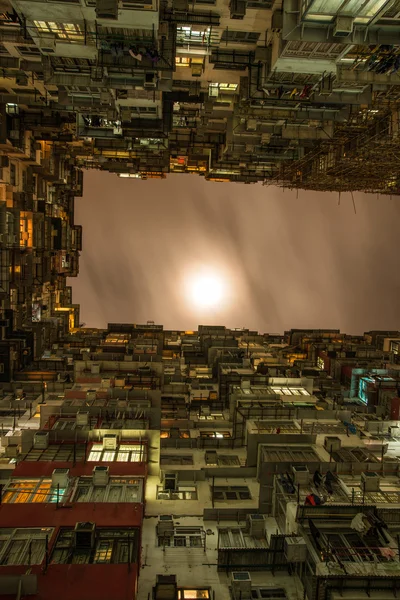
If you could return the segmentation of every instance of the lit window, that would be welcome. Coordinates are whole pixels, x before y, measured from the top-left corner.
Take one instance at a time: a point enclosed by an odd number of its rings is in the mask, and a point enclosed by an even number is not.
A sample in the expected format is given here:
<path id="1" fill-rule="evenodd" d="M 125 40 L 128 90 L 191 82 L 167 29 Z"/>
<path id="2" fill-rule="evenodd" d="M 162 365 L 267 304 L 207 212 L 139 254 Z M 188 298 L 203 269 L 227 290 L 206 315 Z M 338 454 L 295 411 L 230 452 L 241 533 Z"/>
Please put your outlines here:
<path id="1" fill-rule="evenodd" d="M 39 21 L 34 21 L 35 26 L 39 32 L 44 34 L 49 33 L 55 34 L 58 39 L 73 41 L 83 41 L 84 37 L 83 32 L 81 28 L 78 24 L 64 23 L 51 22 Z"/>
<path id="2" fill-rule="evenodd" d="M 108 563 L 111 561 L 112 549 L 112 541 L 100 541 L 96 549 L 95 556 L 93 562 L 96 563 Z"/>
<path id="3" fill-rule="evenodd" d="M 91 451 L 89 455 L 88 460 L 90 462 L 99 462 L 101 459 L 101 452 L 97 452 Z"/>
<path id="4" fill-rule="evenodd" d="M 176 65 L 179 66 L 185 67 L 186 66 L 190 66 L 190 58 L 186 57 L 182 57 L 176 56 L 175 61 Z"/>
<path id="5" fill-rule="evenodd" d="M 114 452 L 116 451 L 107 451 L 103 453 L 102 461 L 107 462 L 112 462 L 114 459 L 116 453 Z"/>
<path id="6" fill-rule="evenodd" d="M 210 597 L 209 594 L 209 590 L 205 589 L 184 589 L 179 591 L 181 592 L 180 596 L 185 600 L 190 600 L 207 599 Z"/>
<path id="7" fill-rule="evenodd" d="M 41 31 L 45 31 L 49 32 L 50 30 L 47 23 L 42 21 L 34 21 L 35 26 Z"/>
<path id="8" fill-rule="evenodd" d="M 118 462 L 128 462 L 129 460 L 129 452 L 118 452 L 117 459 Z"/>
<path id="9" fill-rule="evenodd" d="M 3 503 L 34 503 L 57 502 L 57 489 L 52 486 L 52 481 L 49 479 L 37 480 L 14 480 L 8 485 L 3 495 L 2 500 Z M 61 488 L 58 491 L 58 501 L 61 502 L 67 489 Z"/>
<path id="10" fill-rule="evenodd" d="M 236 91 L 238 87 L 238 84 L 219 83 L 219 89 L 222 90 Z"/>

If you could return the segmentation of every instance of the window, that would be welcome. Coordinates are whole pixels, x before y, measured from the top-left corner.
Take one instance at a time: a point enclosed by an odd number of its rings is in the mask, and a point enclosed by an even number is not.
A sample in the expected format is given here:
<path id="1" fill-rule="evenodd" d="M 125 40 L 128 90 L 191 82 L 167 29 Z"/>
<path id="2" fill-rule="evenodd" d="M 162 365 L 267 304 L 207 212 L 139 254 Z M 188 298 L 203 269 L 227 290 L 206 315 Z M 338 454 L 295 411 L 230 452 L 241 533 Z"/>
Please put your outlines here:
<path id="1" fill-rule="evenodd" d="M 185 66 L 190 67 L 190 58 L 188 57 L 176 56 L 175 58 L 175 62 L 176 66 L 185 67 Z"/>
<path id="2" fill-rule="evenodd" d="M 203 589 L 199 588 L 193 589 L 182 588 L 178 590 L 178 596 L 179 600 L 201 600 L 199 599 L 208 600 L 210 597 L 210 589 Z"/>
<path id="3" fill-rule="evenodd" d="M 161 455 L 160 461 L 160 465 L 193 465 L 193 456 L 191 455 L 172 455 L 164 454 L 166 455 Z"/>
<path id="4" fill-rule="evenodd" d="M 14 163 L 10 163 L 10 183 L 12 186 L 16 186 L 17 184 L 17 175 L 16 166 Z"/>
<path id="5" fill-rule="evenodd" d="M 264 9 L 268 9 L 272 8 L 273 1 L 269 0 L 252 0 L 247 3 L 247 8 Z"/>
<path id="6" fill-rule="evenodd" d="M 240 461 L 238 456 L 234 455 L 218 455 L 217 462 L 218 466 L 240 466 Z"/>
<path id="7" fill-rule="evenodd" d="M 200 433 L 200 437 L 203 438 L 214 438 L 225 439 L 229 439 L 231 436 L 230 432 L 226 431 L 221 431 L 217 432 L 211 431 L 201 431 Z"/>
<path id="8" fill-rule="evenodd" d="M 251 500 L 251 495 L 248 486 L 215 486 L 212 489 L 213 495 L 213 499 L 221 501 L 234 500 Z"/>
<path id="9" fill-rule="evenodd" d="M 238 31 L 226 29 L 222 32 L 221 42 L 247 43 L 254 44 L 259 40 L 260 34 L 259 32 L 250 32 Z"/>
<path id="10" fill-rule="evenodd" d="M 80 26 L 80 25 L 72 23 L 62 23 L 42 21 L 36 21 L 35 19 L 34 24 L 36 28 L 40 34 L 54 34 L 58 39 L 67 41 L 84 42 L 84 34 Z"/>
<path id="11" fill-rule="evenodd" d="M 93 481 L 91 477 L 80 477 L 72 500 L 75 502 L 142 502 L 142 480 L 139 478 L 124 478 L 112 477 L 107 485 L 103 486 L 93 485 Z"/>
<path id="12" fill-rule="evenodd" d="M 171 429 L 170 431 L 166 430 L 161 430 L 160 434 L 160 438 L 163 439 L 169 438 L 184 439 L 189 439 L 190 437 L 190 431 L 180 430 L 175 430 Z"/>
<path id="13" fill-rule="evenodd" d="M 2 502 L 5 503 L 32 503 L 57 502 L 57 488 L 52 486 L 52 482 L 51 479 L 44 479 L 40 480 L 34 479 L 19 480 L 14 480 L 8 484 L 3 493 Z M 60 503 L 66 493 L 66 489 L 62 488 L 58 488 L 58 499 Z"/>
<path id="14" fill-rule="evenodd" d="M 210 83 L 209 86 L 209 95 L 212 96 L 218 96 L 218 90 L 222 92 L 235 92 L 238 88 L 238 84 L 232 83 L 233 84 L 225 83 Z"/>
<path id="15" fill-rule="evenodd" d="M 40 49 L 35 46 L 17 46 L 17 49 L 20 54 L 24 56 L 40 56 Z"/>
<path id="16" fill-rule="evenodd" d="M 46 547 L 46 537 L 48 541 L 53 533 L 53 528 L 28 528 L 24 529 L 0 529 L 0 565 L 29 565 L 40 564 L 44 559 Z"/>
<path id="17" fill-rule="evenodd" d="M 51 563 L 62 564 L 119 564 L 131 562 L 137 562 L 138 554 L 138 534 L 137 530 L 133 528 L 115 529 L 109 529 L 97 528 L 94 532 L 94 538 L 92 547 L 84 548 L 76 548 L 74 541 L 74 532 L 72 528 L 62 528 L 55 543 L 51 558 Z"/>
<path id="18" fill-rule="evenodd" d="M 253 600 L 263 599 L 274 600 L 286 600 L 287 598 L 286 591 L 282 588 L 269 587 L 267 588 L 252 588 L 251 592 L 251 596 Z"/>
<path id="19" fill-rule="evenodd" d="M 199 527 L 190 527 L 178 526 L 174 528 L 174 533 L 171 537 L 163 536 L 158 536 L 158 546 L 161 547 L 165 546 L 172 547 L 177 547 L 204 548 L 204 531 Z"/>
<path id="20" fill-rule="evenodd" d="M 146 449 L 144 445 L 121 445 L 115 450 L 104 450 L 102 444 L 93 444 L 88 459 L 89 462 L 143 462 L 146 460 Z"/>
<path id="21" fill-rule="evenodd" d="M 193 485 L 194 486 L 177 485 L 175 490 L 167 489 L 162 486 L 157 486 L 157 500 L 197 500 L 197 487 Z"/>
<path id="22" fill-rule="evenodd" d="M 177 44 L 188 44 L 203 45 L 209 43 L 209 39 L 211 32 L 210 27 L 200 29 L 195 26 L 186 25 L 184 26 L 177 27 Z"/>

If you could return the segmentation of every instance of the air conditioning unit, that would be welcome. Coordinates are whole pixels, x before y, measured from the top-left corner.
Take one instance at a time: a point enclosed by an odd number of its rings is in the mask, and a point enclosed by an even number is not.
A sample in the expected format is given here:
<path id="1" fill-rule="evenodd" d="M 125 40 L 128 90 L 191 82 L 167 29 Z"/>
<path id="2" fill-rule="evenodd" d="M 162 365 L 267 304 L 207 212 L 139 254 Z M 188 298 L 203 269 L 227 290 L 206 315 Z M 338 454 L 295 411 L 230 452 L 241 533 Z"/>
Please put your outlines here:
<path id="1" fill-rule="evenodd" d="M 171 515 L 161 515 L 157 525 L 157 535 L 164 537 L 172 537 L 174 533 L 174 526 L 173 519 Z"/>
<path id="2" fill-rule="evenodd" d="M 95 523 L 91 522 L 79 522 L 75 524 L 74 533 L 74 545 L 76 549 L 93 549 L 95 542 Z"/>
<path id="3" fill-rule="evenodd" d="M 350 35 L 353 31 L 354 25 L 354 18 L 349 16 L 338 16 L 335 21 L 333 31 L 333 35 L 336 37 L 346 37 Z"/>
<path id="4" fill-rule="evenodd" d="M 91 374 L 99 374 L 100 372 L 100 363 L 92 363 L 91 366 Z"/>
<path id="5" fill-rule="evenodd" d="M 57 468 L 53 470 L 52 477 L 52 486 L 55 487 L 59 486 L 60 488 L 65 489 L 68 487 L 69 481 L 69 469 L 67 468 Z"/>
<path id="6" fill-rule="evenodd" d="M 367 492 L 374 492 L 379 491 L 380 487 L 380 477 L 378 473 L 374 472 L 370 472 L 366 471 L 361 474 L 361 481 L 363 489 Z"/>
<path id="7" fill-rule="evenodd" d="M 305 465 L 292 465 L 292 469 L 294 484 L 297 485 L 306 485 L 309 483 L 310 475 L 308 469 Z"/>
<path id="8" fill-rule="evenodd" d="M 250 573 L 245 571 L 241 572 L 231 572 L 231 584 L 232 594 L 235 600 L 245 600 L 251 598 L 251 580 Z"/>
<path id="9" fill-rule="evenodd" d="M 5 456 L 8 458 L 16 458 L 18 455 L 20 451 L 20 447 L 16 444 L 9 444 L 5 449 Z"/>
<path id="10" fill-rule="evenodd" d="M 259 539 L 264 537 L 265 531 L 265 524 L 263 515 L 259 514 L 248 514 L 247 517 L 248 526 L 249 530 L 249 534 L 254 537 Z"/>
<path id="11" fill-rule="evenodd" d="M 144 88 L 147 89 L 155 89 L 157 85 L 156 76 L 156 74 L 154 73 L 146 73 L 145 75 Z"/>
<path id="12" fill-rule="evenodd" d="M 247 119 L 246 124 L 246 130 L 249 131 L 256 131 L 257 129 L 257 120 L 255 119 Z"/>
<path id="13" fill-rule="evenodd" d="M 55 52 L 56 46 L 56 39 L 54 35 L 54 37 L 46 36 L 46 37 L 39 40 L 39 45 L 40 51 L 44 54 L 51 54 Z"/>
<path id="14" fill-rule="evenodd" d="M 76 424 L 82 426 L 87 426 L 89 422 L 89 412 L 87 411 L 78 411 L 76 415 Z"/>
<path id="15" fill-rule="evenodd" d="M 280 33 L 283 27 L 283 11 L 279 9 L 273 12 L 271 22 L 271 29 L 273 33 Z"/>
<path id="16" fill-rule="evenodd" d="M 34 448 L 37 449 L 44 449 L 48 448 L 49 444 L 49 432 L 41 431 L 35 433 L 34 438 Z"/>
<path id="17" fill-rule="evenodd" d="M 324 442 L 324 448 L 325 448 L 327 452 L 331 453 L 340 450 L 341 446 L 341 440 L 339 437 L 331 436 L 326 436 Z"/>
<path id="18" fill-rule="evenodd" d="M 118 20 L 118 0 L 97 0 L 96 5 L 96 18 L 99 19 Z"/>
<path id="19" fill-rule="evenodd" d="M 21 73 L 16 76 L 16 85 L 21 86 L 27 86 L 28 84 L 28 77 L 25 73 Z"/>
<path id="20" fill-rule="evenodd" d="M 246 13 L 246 0 L 231 0 L 230 5 L 230 18 L 233 19 L 242 19 L 245 17 Z"/>
<path id="21" fill-rule="evenodd" d="M 106 450 L 116 450 L 117 446 L 117 442 L 118 440 L 117 435 L 113 434 L 105 434 L 103 438 L 103 449 Z"/>
<path id="22" fill-rule="evenodd" d="M 293 537 L 289 538 L 285 538 L 284 544 L 284 548 L 285 556 L 289 563 L 294 563 L 305 562 L 307 557 L 307 546 L 305 540 L 301 537 Z"/>
<path id="23" fill-rule="evenodd" d="M 109 482 L 109 467 L 107 466 L 95 466 L 92 473 L 93 473 L 93 485 L 96 486 L 104 486 L 108 484 Z"/>
<path id="24" fill-rule="evenodd" d="M 160 22 L 158 31 L 159 37 L 166 39 L 167 40 L 168 40 L 169 34 L 169 28 L 168 23 L 161 23 Z"/>
<path id="25" fill-rule="evenodd" d="M 203 71 L 203 67 L 202 64 L 192 64 L 192 68 L 191 69 L 192 73 L 192 77 L 201 77 Z"/>

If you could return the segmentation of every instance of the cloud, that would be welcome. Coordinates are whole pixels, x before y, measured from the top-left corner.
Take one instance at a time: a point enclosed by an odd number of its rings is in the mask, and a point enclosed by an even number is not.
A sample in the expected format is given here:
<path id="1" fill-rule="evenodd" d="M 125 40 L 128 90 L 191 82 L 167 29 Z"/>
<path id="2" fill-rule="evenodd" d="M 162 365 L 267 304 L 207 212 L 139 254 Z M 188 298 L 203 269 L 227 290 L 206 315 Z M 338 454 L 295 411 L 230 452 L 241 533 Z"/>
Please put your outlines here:
<path id="1" fill-rule="evenodd" d="M 79 278 L 72 280 L 74 301 L 81 304 L 81 318 L 88 326 L 105 327 L 108 322 L 139 322 L 154 320 L 168 328 L 189 329 L 201 323 L 218 323 L 233 327 L 246 326 L 262 331 L 279 332 L 292 327 L 335 327 L 351 333 L 359 333 L 372 328 L 398 328 L 397 299 L 400 288 L 400 276 L 397 266 L 397 226 L 400 210 L 399 199 L 355 194 L 356 214 L 349 194 L 342 194 L 340 207 L 337 194 L 285 190 L 257 185 L 210 183 L 197 176 L 170 175 L 166 180 L 139 181 L 119 178 L 111 173 L 85 172 L 84 198 L 76 200 L 76 222 L 83 224 L 83 247 Z M 185 294 L 184 275 L 198 264 L 220 272 L 230 280 L 232 300 L 226 308 L 201 310 L 191 305 Z"/>

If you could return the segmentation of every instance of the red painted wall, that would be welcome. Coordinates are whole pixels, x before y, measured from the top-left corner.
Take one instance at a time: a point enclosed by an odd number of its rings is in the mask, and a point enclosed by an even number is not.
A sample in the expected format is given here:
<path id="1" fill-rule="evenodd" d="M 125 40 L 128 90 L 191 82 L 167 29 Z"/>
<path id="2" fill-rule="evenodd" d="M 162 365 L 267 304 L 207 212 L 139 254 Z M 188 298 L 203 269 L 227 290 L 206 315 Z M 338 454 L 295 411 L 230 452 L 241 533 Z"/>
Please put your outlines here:
<path id="1" fill-rule="evenodd" d="M 44 574 L 40 566 L 33 566 L 29 569 L 38 576 L 38 594 L 34 596 L 26 596 L 31 600 L 134 600 L 136 593 L 138 567 L 132 564 L 129 569 L 128 564 L 108 565 L 99 564 L 93 565 L 56 565 L 49 565 L 47 572 Z M 20 566 L 12 567 L 2 566 L 0 574 L 25 574 L 28 567 Z M 15 596 L 1 596 L 3 600 L 15 600 Z"/>
<path id="2" fill-rule="evenodd" d="M 390 419 L 393 420 L 399 420 L 400 414 L 400 399 L 399 397 L 395 397 L 391 399 Z"/>
<path id="3" fill-rule="evenodd" d="M 108 466 L 110 476 L 146 476 L 147 471 L 147 467 L 146 463 L 140 462 L 103 462 L 99 463 L 95 462 L 78 462 L 73 466 L 71 462 L 45 461 L 24 461 L 19 463 L 13 472 L 13 477 L 49 477 L 55 468 L 70 468 L 70 477 L 83 476 L 92 476 L 93 468 L 98 465 Z"/>
<path id="4" fill-rule="evenodd" d="M 52 503 L 3 504 L 0 507 L 0 527 L 18 528 L 29 527 L 48 527 L 75 526 L 77 522 L 94 521 L 97 527 L 122 527 L 126 526 L 141 527 L 144 512 L 143 505 L 139 503 L 81 503 L 62 505 L 58 508 Z"/>

